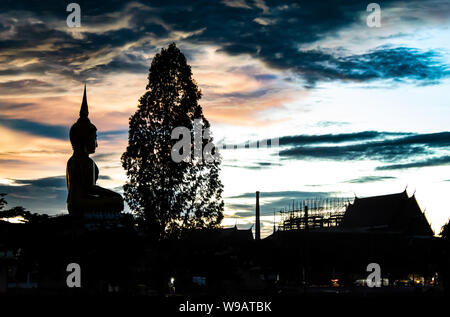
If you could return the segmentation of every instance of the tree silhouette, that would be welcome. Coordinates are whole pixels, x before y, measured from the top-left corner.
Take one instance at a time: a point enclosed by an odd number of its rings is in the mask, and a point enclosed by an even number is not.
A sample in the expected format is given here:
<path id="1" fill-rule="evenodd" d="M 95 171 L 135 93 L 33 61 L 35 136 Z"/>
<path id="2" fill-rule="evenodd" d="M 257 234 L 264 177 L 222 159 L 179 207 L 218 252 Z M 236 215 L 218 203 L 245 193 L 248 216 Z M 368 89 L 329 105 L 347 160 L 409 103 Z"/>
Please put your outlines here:
<path id="1" fill-rule="evenodd" d="M 450 240 L 450 221 L 449 221 L 441 227 L 441 231 L 440 233 L 441 237 L 445 239 Z"/>
<path id="2" fill-rule="evenodd" d="M 4 193 L 0 193 L 0 211 L 3 210 L 4 207 L 7 203 L 5 199 L 3 197 L 7 195 Z"/>
<path id="3" fill-rule="evenodd" d="M 194 140 L 194 120 L 199 119 L 202 133 L 211 126 L 203 114 L 202 108 L 198 103 L 201 93 L 192 77 L 191 67 L 187 63 L 185 57 L 173 42 L 155 56 L 151 64 L 146 91 L 140 99 L 137 111 L 130 117 L 128 147 L 122 157 L 122 164 L 127 173 L 128 180 L 124 187 L 124 197 L 130 207 L 137 215 L 140 221 L 139 223 L 150 236 L 157 239 L 180 233 L 183 229 L 214 227 L 219 225 L 223 217 L 223 201 L 221 197 L 223 187 L 219 179 L 220 157 L 216 152 L 216 160 L 208 161 L 192 157 L 194 150 L 193 142 L 189 143 L 190 158 L 176 163 L 171 156 L 172 147 L 178 140 L 171 137 L 173 130 L 177 127 L 189 128 L 191 140 Z M 202 140 L 201 146 L 211 145 L 213 140 L 210 135 Z"/>
<path id="4" fill-rule="evenodd" d="M 3 210 L 7 203 L 6 199 L 4 197 L 8 194 L 0 193 L 0 219 L 4 218 L 8 218 L 23 217 L 26 222 L 31 223 L 36 223 L 48 220 L 49 216 L 46 214 L 42 214 L 32 213 L 21 206 L 17 206 L 10 209 Z"/>

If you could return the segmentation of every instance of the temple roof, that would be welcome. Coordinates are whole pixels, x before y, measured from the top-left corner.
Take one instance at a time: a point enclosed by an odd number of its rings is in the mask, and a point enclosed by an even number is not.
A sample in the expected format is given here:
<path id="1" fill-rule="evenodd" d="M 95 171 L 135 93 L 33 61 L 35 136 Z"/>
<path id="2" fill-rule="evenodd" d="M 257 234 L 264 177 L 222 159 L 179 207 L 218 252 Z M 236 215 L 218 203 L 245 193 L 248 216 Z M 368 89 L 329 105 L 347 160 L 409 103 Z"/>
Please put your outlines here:
<path id="1" fill-rule="evenodd" d="M 414 196 L 408 197 L 406 190 L 400 193 L 362 198 L 356 198 L 353 204 L 349 205 L 343 218 L 342 227 L 346 229 L 369 229 L 404 233 L 410 235 L 415 235 L 428 236 L 434 234 L 425 216 L 422 212 Z"/>

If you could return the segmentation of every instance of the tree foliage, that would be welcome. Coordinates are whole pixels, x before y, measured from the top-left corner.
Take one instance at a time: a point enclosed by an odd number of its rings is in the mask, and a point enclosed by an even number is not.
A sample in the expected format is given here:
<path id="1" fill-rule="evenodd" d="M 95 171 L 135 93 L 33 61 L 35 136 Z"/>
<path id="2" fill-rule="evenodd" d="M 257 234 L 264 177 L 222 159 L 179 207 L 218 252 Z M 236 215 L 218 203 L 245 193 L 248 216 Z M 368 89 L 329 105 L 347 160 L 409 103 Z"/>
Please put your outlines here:
<path id="1" fill-rule="evenodd" d="M 47 220 L 48 220 L 49 216 L 45 214 L 32 213 L 21 206 L 17 206 L 6 210 L 3 208 L 7 205 L 7 201 L 5 199 L 6 194 L 0 192 L 0 219 L 4 219 L 20 217 L 26 221 L 24 222 L 33 223 L 41 222 Z"/>
<path id="2" fill-rule="evenodd" d="M 0 193 L 0 211 L 3 210 L 4 206 L 5 207 L 7 203 L 5 199 L 4 200 L 4 196 L 6 196 L 6 194 L 4 193 Z"/>
<path id="3" fill-rule="evenodd" d="M 450 221 L 447 222 L 447 223 L 442 226 L 440 234 L 442 238 L 449 240 L 450 240 Z"/>
<path id="4" fill-rule="evenodd" d="M 177 127 L 187 127 L 191 133 L 191 140 L 194 139 L 193 127 L 195 119 L 200 119 L 202 131 L 211 127 L 203 114 L 202 108 L 198 103 L 201 97 L 201 93 L 192 77 L 191 67 L 187 63 L 185 57 L 174 43 L 155 55 L 151 65 L 145 94 L 140 98 L 137 111 L 130 117 L 128 146 L 122 157 L 122 163 L 127 173 L 128 180 L 124 187 L 125 200 L 141 221 L 140 223 L 148 233 L 159 239 L 186 229 L 212 227 L 218 226 L 223 218 L 223 201 L 221 197 L 223 187 L 219 178 L 220 158 L 209 162 L 199 159 L 194 159 L 175 162 L 171 157 L 172 146 L 178 141 L 171 138 L 172 131 Z M 214 140 L 210 136 L 202 140 L 204 146 Z M 193 143 L 190 152 L 194 153 Z"/>

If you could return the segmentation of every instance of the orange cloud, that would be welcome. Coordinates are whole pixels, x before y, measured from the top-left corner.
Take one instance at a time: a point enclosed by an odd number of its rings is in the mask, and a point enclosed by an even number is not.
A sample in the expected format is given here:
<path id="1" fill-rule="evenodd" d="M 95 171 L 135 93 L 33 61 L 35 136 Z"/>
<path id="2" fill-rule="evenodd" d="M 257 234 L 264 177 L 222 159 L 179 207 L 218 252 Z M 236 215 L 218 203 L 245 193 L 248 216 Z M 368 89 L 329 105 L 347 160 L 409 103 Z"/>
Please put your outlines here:
<path id="1" fill-rule="evenodd" d="M 284 121 L 283 119 L 266 119 L 261 116 L 261 113 L 270 109 L 283 108 L 284 104 L 291 102 L 296 99 L 295 93 L 292 92 L 281 95 L 276 94 L 247 100 L 234 98 L 207 99 L 203 102 L 205 104 L 204 109 L 207 118 L 216 122 L 234 125 L 255 126 L 263 126 Z M 298 94 L 297 99 L 302 95 Z"/>

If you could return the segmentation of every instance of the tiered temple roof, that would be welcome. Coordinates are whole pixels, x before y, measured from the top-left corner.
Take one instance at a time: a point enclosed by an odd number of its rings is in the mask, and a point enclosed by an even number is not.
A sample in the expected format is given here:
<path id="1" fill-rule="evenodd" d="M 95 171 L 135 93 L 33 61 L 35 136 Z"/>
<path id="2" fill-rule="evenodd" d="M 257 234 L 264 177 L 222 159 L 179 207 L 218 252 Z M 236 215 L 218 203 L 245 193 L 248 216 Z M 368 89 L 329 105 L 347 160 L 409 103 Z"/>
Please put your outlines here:
<path id="1" fill-rule="evenodd" d="M 421 210 L 414 196 L 408 197 L 406 190 L 400 193 L 362 198 L 355 198 L 354 202 L 348 206 L 342 222 L 342 227 L 349 230 L 356 229 L 376 230 L 403 233 L 408 235 L 421 236 L 433 236 L 433 232 L 424 214 Z"/>

